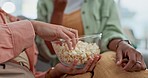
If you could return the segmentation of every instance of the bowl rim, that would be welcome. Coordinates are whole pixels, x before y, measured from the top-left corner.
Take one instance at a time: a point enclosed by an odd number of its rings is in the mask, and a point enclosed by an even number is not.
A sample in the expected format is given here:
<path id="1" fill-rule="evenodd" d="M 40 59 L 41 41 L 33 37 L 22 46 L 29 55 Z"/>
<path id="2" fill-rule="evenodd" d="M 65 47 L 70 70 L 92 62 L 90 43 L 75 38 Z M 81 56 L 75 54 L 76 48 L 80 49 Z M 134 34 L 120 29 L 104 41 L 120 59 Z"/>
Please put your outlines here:
<path id="1" fill-rule="evenodd" d="M 100 40 L 102 37 L 102 33 L 97 34 L 87 35 L 83 35 L 79 36 L 78 40 L 79 39 L 82 40 L 80 39 L 90 38 L 88 37 L 94 38 L 98 37 Z M 65 40 L 63 39 L 57 39 L 59 40 L 55 40 L 51 41 L 51 43 L 60 42 L 65 42 Z"/>

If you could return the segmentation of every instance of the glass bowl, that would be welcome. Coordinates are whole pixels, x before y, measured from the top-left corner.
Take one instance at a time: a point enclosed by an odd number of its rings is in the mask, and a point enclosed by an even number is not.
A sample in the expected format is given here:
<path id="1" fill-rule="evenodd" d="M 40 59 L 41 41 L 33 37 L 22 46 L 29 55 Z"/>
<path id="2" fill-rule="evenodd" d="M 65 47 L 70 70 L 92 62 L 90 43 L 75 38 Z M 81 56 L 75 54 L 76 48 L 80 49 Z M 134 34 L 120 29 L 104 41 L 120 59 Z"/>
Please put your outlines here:
<path id="1" fill-rule="evenodd" d="M 96 34 L 94 35 L 85 35 L 78 38 L 78 43 L 76 45 L 75 49 L 71 50 L 69 50 L 67 45 L 65 41 L 65 40 L 62 39 L 54 41 L 51 42 L 54 50 L 59 60 L 63 65 L 67 66 L 71 66 L 76 58 L 77 60 L 78 61 L 76 66 L 74 67 L 79 68 L 83 68 L 91 56 L 92 59 L 95 56 L 93 55 L 100 54 L 100 49 L 99 47 L 102 34 Z"/>

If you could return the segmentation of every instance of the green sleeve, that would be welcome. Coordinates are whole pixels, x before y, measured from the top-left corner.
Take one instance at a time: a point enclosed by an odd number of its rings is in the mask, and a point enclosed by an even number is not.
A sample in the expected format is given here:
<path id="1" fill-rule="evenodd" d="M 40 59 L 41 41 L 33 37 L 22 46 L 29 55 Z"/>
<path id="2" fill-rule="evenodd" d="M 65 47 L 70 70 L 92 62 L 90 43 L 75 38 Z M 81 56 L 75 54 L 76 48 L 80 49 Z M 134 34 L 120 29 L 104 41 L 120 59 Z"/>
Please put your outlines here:
<path id="1" fill-rule="evenodd" d="M 48 14 L 47 10 L 48 12 L 45 2 L 45 0 L 38 0 L 37 7 L 37 20 L 40 21 L 49 22 L 47 21 L 48 17 L 47 12 Z"/>
<path id="2" fill-rule="evenodd" d="M 104 51 L 108 50 L 107 46 L 109 43 L 109 41 L 115 38 L 119 38 L 126 39 L 121 29 L 120 19 L 119 18 L 116 5 L 114 1 L 113 0 L 109 0 L 111 1 L 111 4 L 109 10 L 109 16 L 107 17 L 103 18 L 105 19 L 106 18 L 106 22 L 105 22 L 103 31 L 101 32 L 103 33 L 102 38 L 102 44 L 101 42 L 102 46 L 102 51 Z"/>

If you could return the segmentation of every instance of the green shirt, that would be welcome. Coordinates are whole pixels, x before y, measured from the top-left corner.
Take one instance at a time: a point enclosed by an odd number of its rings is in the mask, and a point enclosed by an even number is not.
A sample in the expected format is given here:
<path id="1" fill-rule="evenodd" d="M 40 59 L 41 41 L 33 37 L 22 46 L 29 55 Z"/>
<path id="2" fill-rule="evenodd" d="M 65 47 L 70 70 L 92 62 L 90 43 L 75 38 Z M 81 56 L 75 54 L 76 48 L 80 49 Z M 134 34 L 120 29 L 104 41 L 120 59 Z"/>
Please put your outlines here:
<path id="1" fill-rule="evenodd" d="M 103 52 L 108 50 L 107 46 L 110 40 L 114 39 L 115 38 L 120 38 L 125 39 L 125 36 L 124 36 L 122 31 L 121 30 L 120 20 L 118 15 L 116 6 L 114 0 L 84 0 L 84 1 L 81 8 L 81 13 L 83 24 L 84 31 L 85 35 L 95 34 L 98 33 L 102 33 L 101 46 L 101 51 Z M 38 20 L 46 22 L 50 21 L 51 16 L 53 11 L 53 0 L 39 0 L 38 3 L 37 7 L 38 11 L 37 10 L 38 16 Z"/>

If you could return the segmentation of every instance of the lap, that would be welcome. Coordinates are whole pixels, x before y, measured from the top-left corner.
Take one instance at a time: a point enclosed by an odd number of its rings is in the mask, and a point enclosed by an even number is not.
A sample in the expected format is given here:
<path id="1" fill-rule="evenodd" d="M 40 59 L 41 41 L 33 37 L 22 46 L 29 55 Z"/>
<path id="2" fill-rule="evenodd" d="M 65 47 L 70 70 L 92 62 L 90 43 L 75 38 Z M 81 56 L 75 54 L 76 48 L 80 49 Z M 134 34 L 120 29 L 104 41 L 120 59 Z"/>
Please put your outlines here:
<path id="1" fill-rule="evenodd" d="M 148 78 L 148 71 L 134 72 L 128 72 L 123 70 L 121 66 L 117 66 L 116 63 L 116 53 L 112 51 L 107 51 L 109 52 L 102 53 L 101 56 L 102 56 L 101 58 L 96 65 L 96 67 L 94 68 L 94 72 L 93 76 L 92 73 L 88 73 L 77 75 L 73 75 L 75 76 L 71 75 L 69 75 L 65 78 Z"/>
<path id="2" fill-rule="evenodd" d="M 99 78 L 97 77 L 102 78 L 148 78 L 148 71 L 134 72 L 130 72 L 124 71 L 122 67 L 121 66 L 117 66 L 116 63 L 116 53 L 111 51 L 110 51 L 103 53 L 101 58 L 99 62 L 97 64 L 94 70 L 94 74 L 93 78 Z"/>
<path id="3" fill-rule="evenodd" d="M 69 75 L 65 78 L 91 78 L 92 77 L 92 73 L 88 72 L 87 73 L 76 75 Z"/>
<path id="4" fill-rule="evenodd" d="M 33 74 L 33 73 L 30 72 L 29 69 L 26 68 L 22 66 L 9 62 L 5 63 L 0 65 L 0 78 L 35 78 Z"/>

